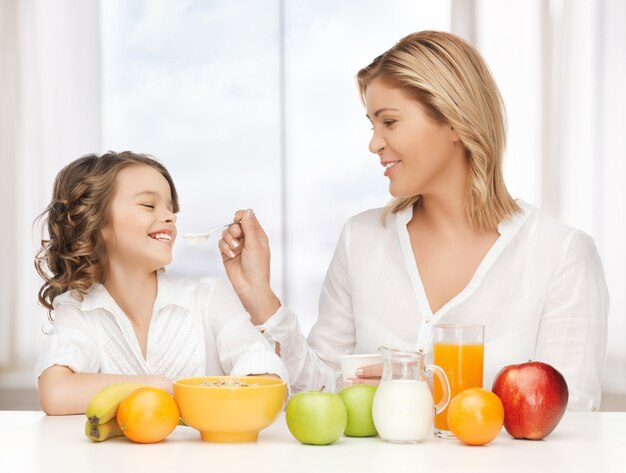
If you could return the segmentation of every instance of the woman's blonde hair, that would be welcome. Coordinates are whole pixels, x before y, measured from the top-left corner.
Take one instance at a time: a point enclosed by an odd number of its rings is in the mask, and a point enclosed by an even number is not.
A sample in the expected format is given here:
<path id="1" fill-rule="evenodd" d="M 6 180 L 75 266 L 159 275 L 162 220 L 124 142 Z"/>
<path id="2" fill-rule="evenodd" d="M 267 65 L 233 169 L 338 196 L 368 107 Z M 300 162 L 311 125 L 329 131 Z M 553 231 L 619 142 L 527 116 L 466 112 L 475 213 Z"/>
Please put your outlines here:
<path id="1" fill-rule="evenodd" d="M 53 302 L 55 297 L 69 290 L 82 297 L 95 282 L 102 282 L 107 261 L 105 244 L 101 230 L 109 224 L 110 206 L 115 190 L 116 177 L 121 170 L 132 165 L 147 165 L 161 173 L 169 183 L 174 213 L 179 211 L 178 195 L 170 174 L 163 165 L 148 155 L 133 153 L 129 151 L 117 153 L 111 151 L 100 156 L 94 154 L 86 155 L 70 163 L 59 172 L 55 180 L 51 202 L 37 218 L 35 222 L 45 216 L 47 230 L 49 238 L 41 240 L 41 246 L 35 258 L 35 267 L 38 273 L 44 280 L 38 294 L 39 303 L 48 309 L 49 318 L 52 322 Z"/>
<path id="2" fill-rule="evenodd" d="M 466 196 L 466 213 L 471 225 L 480 231 L 495 228 L 501 221 L 521 210 L 507 190 L 503 178 L 502 167 L 506 141 L 506 121 L 504 104 L 494 79 L 485 61 L 473 47 L 458 36 L 449 33 L 433 31 L 421 31 L 407 36 L 357 73 L 356 80 L 363 102 L 367 86 L 375 79 L 382 80 L 385 84 L 402 90 L 421 104 L 429 116 L 441 123 L 449 124 L 458 134 L 464 146 L 470 168 Z M 390 213 L 395 213 L 410 206 L 421 204 L 421 195 L 393 199 L 385 210 L 383 218 Z"/>

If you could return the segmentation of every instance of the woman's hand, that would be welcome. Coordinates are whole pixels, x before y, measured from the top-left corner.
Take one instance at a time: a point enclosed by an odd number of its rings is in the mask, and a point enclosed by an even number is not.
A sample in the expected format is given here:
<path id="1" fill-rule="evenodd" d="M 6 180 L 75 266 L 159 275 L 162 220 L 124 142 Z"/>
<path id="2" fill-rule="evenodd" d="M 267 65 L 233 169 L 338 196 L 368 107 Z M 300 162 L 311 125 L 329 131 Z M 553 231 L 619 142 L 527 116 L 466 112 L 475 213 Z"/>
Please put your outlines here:
<path id="1" fill-rule="evenodd" d="M 254 325 L 262 324 L 277 311 L 280 306 L 280 302 L 273 292 L 270 285 L 270 252 L 269 241 L 266 234 L 256 218 L 252 210 L 238 210 L 234 217 L 234 222 L 240 222 L 225 229 L 218 244 L 227 276 L 245 308 L 251 316 Z"/>
<path id="2" fill-rule="evenodd" d="M 351 382 L 348 384 L 368 384 L 379 385 L 382 374 L 383 368 L 383 363 L 378 363 L 380 364 L 367 365 L 357 369 L 355 373 L 358 376 L 354 378 L 347 378 Z"/>

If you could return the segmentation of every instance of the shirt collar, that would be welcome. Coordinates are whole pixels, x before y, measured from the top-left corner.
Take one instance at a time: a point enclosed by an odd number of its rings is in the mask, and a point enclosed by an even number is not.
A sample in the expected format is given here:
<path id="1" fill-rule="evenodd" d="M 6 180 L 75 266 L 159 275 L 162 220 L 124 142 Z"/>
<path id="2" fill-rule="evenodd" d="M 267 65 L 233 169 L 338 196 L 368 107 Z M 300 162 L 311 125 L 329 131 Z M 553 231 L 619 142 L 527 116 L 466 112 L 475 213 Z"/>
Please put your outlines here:
<path id="1" fill-rule="evenodd" d="M 175 305 L 190 311 L 193 294 L 193 287 L 182 280 L 171 278 L 165 274 L 165 270 L 162 269 L 157 271 L 157 281 L 158 287 L 155 301 L 153 311 L 157 311 L 169 305 Z M 81 305 L 81 310 L 86 311 L 102 308 L 114 313 L 119 309 L 117 304 L 102 283 L 95 283 L 84 296 Z"/>
<path id="2" fill-rule="evenodd" d="M 156 310 L 160 309 L 169 305 L 175 305 L 188 310 L 191 310 L 194 288 L 194 284 L 190 284 L 184 280 L 176 278 L 170 278 L 163 269 L 157 271 L 158 285 L 158 291 L 154 306 Z"/>
<path id="3" fill-rule="evenodd" d="M 509 218 L 500 222 L 497 227 L 498 232 L 502 235 L 506 235 L 510 233 L 514 234 L 519 230 L 530 214 L 536 211 L 536 208 L 520 199 L 516 199 L 516 202 L 522 211 L 515 214 Z M 408 207 L 395 213 L 398 224 L 406 226 L 413 216 L 413 206 L 408 206 Z"/>

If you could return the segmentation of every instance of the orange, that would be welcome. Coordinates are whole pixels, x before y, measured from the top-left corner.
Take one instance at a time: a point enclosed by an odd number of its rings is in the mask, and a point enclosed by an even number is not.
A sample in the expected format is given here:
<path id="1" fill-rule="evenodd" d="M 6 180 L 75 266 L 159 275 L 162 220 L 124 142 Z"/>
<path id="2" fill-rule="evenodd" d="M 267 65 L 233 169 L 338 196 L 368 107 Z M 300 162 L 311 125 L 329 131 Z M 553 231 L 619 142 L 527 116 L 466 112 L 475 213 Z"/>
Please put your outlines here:
<path id="1" fill-rule="evenodd" d="M 468 445 L 483 445 L 495 439 L 501 431 L 504 420 L 504 409 L 500 398 L 495 394 L 481 388 L 471 388 L 462 391 L 452 399 L 447 409 L 447 419 L 450 430 L 456 438 Z"/>
<path id="2" fill-rule="evenodd" d="M 151 387 L 142 387 L 133 392 L 120 403 L 117 413 L 117 422 L 124 435 L 133 441 L 140 443 L 153 443 L 161 441 L 174 430 L 178 423 L 180 417 L 178 407 L 171 395 L 162 389 Z"/>

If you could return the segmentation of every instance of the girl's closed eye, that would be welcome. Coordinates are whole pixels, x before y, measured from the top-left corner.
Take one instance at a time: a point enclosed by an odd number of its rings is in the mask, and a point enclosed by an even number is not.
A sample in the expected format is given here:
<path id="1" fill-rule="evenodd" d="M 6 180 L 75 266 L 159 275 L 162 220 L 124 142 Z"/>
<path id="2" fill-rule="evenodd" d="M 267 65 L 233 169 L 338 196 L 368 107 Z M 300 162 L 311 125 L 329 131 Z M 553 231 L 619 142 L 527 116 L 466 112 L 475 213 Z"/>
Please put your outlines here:
<path id="1" fill-rule="evenodd" d="M 151 204 L 140 204 L 141 206 L 152 209 L 155 209 L 155 205 Z"/>

